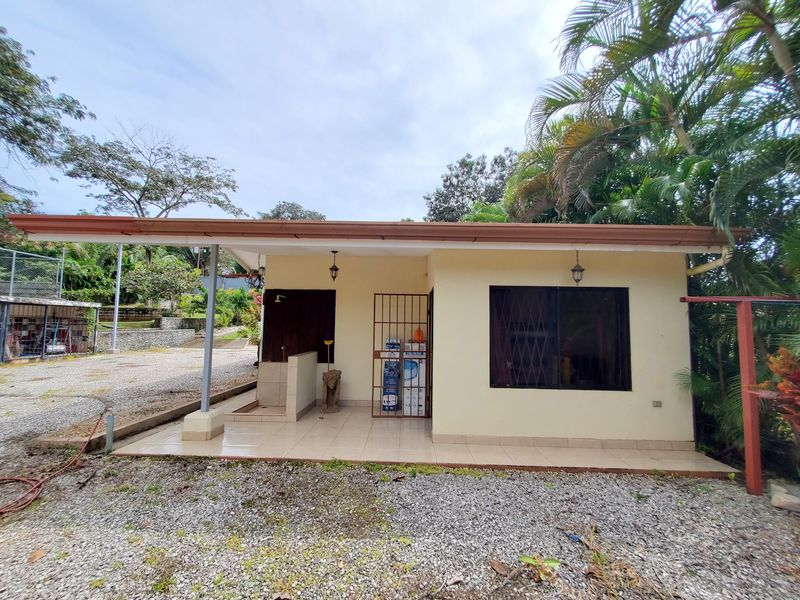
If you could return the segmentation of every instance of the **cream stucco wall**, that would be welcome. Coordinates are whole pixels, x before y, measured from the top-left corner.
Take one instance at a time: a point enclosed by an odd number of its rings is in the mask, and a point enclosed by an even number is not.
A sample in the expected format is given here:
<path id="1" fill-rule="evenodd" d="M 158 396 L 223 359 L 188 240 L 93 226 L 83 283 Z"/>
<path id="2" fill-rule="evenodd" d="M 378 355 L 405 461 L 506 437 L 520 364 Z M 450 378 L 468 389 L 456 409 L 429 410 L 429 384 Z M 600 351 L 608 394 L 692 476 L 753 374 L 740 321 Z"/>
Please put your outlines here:
<path id="1" fill-rule="evenodd" d="M 688 308 L 678 300 L 686 291 L 685 259 L 683 253 L 581 252 L 580 261 L 586 269 L 583 286 L 629 287 L 632 392 L 489 388 L 489 285 L 573 286 L 570 269 L 575 262 L 575 252 L 473 251 L 434 251 L 429 257 L 429 280 L 434 290 L 433 405 L 433 434 L 453 435 L 551 437 L 640 440 L 693 440 L 693 424 L 691 396 L 677 385 L 676 374 L 690 366 Z M 662 401 L 662 408 L 653 408 L 653 401 Z"/>
<path id="2" fill-rule="evenodd" d="M 335 368 L 342 370 L 341 400 L 346 403 L 369 405 L 372 396 L 373 300 L 375 293 L 427 293 L 430 289 L 427 279 L 427 257 L 370 257 L 339 254 L 337 260 L 340 270 L 335 283 L 331 280 L 328 269 L 332 261 L 330 255 L 298 256 L 267 256 L 266 287 L 273 289 L 336 289 L 335 338 Z M 321 374 L 327 368 L 327 364 L 319 364 L 317 378 L 317 399 L 322 396 Z"/>

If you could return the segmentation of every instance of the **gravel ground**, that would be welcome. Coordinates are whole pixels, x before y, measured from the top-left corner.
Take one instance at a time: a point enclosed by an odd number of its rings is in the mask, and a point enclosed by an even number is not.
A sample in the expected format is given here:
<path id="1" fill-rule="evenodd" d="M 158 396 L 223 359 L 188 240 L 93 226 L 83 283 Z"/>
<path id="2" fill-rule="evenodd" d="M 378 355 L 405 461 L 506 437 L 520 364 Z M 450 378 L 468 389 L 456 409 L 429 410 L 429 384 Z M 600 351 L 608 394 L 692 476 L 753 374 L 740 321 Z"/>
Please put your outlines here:
<path id="1" fill-rule="evenodd" d="M 472 471 L 399 476 L 395 469 L 287 464 L 205 459 L 88 458 L 85 468 L 53 481 L 37 505 L 0 523 L 0 598 L 253 598 L 276 597 L 307 598 L 717 598 L 800 599 L 800 518 L 771 507 L 766 499 L 748 496 L 736 482 L 616 475 Z M 492 557 L 514 567 L 522 554 L 561 561 L 554 575 L 537 583 L 535 569 L 527 569 L 495 592 L 504 579 L 488 566 Z"/>
<path id="2" fill-rule="evenodd" d="M 133 409 L 178 392 L 197 391 L 200 387 L 203 349 L 170 348 L 83 357 L 4 366 L 0 367 L 0 457 L 5 467 L 16 461 L 26 462 L 23 443 L 31 438 L 100 414 L 106 405 L 117 411 Z M 251 346 L 240 350 L 219 349 L 214 352 L 212 381 L 216 390 L 248 376 L 255 376 L 255 348 Z"/>

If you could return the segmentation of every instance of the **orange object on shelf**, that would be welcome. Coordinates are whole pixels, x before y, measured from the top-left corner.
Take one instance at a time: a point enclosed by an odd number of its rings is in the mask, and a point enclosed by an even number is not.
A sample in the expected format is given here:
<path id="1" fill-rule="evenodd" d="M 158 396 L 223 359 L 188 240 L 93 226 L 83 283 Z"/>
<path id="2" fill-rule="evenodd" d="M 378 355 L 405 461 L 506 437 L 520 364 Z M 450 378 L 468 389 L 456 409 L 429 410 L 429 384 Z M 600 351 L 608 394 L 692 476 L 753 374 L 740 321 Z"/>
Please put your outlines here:
<path id="1" fill-rule="evenodd" d="M 418 327 L 414 332 L 413 334 L 413 338 L 412 338 L 414 342 L 423 342 L 425 338 L 424 333 L 422 329 Z"/>

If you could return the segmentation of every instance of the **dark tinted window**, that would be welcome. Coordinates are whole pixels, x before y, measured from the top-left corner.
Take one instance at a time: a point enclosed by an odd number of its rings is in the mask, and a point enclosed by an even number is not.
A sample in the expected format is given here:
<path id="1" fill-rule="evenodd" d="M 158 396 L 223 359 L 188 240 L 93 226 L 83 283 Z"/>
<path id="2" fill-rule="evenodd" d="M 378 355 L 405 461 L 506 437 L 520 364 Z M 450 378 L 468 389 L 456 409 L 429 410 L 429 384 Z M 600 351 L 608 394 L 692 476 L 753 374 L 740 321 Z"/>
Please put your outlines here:
<path id="1" fill-rule="evenodd" d="M 628 297 L 627 289 L 619 288 L 494 287 L 490 287 L 490 383 L 492 387 L 588 389 L 631 390 Z"/>

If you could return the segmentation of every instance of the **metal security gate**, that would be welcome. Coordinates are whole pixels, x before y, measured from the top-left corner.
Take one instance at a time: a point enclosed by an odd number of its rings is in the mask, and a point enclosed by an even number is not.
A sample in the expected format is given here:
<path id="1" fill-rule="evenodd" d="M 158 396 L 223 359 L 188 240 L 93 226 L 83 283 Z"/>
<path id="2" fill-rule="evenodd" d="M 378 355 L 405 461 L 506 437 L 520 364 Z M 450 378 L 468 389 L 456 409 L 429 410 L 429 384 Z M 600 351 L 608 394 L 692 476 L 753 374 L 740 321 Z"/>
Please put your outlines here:
<path id="1" fill-rule="evenodd" d="M 430 295 L 424 294 L 375 293 L 374 297 L 373 316 L 373 345 L 372 417 L 429 417 L 431 413 L 431 372 L 430 365 L 432 324 Z"/>
<path id="2" fill-rule="evenodd" d="M 94 350 L 96 343 L 96 328 L 91 326 L 86 316 L 86 308 L 70 306 L 12 303 L 2 302 L 0 306 L 0 362 L 20 359 L 43 358 L 72 354 L 83 354 Z"/>

